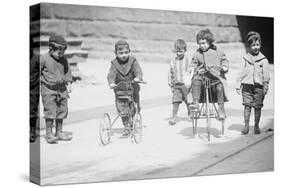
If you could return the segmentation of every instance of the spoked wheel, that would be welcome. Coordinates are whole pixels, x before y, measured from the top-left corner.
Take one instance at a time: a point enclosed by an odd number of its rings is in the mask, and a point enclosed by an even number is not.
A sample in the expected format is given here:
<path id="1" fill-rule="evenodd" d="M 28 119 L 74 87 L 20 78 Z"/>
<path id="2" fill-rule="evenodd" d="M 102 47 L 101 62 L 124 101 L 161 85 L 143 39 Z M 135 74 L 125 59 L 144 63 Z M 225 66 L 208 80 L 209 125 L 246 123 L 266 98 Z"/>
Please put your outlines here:
<path id="1" fill-rule="evenodd" d="M 142 138 L 142 117 L 140 113 L 136 113 L 133 119 L 133 125 L 132 136 L 132 140 L 137 144 L 141 142 Z"/>
<path id="2" fill-rule="evenodd" d="M 106 113 L 105 113 L 102 120 L 101 119 L 99 130 L 99 134 L 101 142 L 103 145 L 107 145 L 110 141 L 111 135 L 111 123 L 110 116 Z"/>
<path id="3" fill-rule="evenodd" d="M 193 130 L 193 135 L 194 137 L 197 133 L 197 123 L 198 119 L 197 116 L 197 112 L 195 111 L 191 111 L 191 115 Z"/>

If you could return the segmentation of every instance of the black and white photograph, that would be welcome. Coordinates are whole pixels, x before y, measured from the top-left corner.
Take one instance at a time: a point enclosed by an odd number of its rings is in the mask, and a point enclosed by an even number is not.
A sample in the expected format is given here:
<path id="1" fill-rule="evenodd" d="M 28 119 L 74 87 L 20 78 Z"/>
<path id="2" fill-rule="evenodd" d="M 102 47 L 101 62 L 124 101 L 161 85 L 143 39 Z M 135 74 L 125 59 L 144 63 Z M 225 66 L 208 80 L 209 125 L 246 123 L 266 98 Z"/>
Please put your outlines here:
<path id="1" fill-rule="evenodd" d="M 29 11 L 29 48 L 29 133 L 30 155 L 30 182 L 41 185 L 53 185 L 185 177 L 264 172 L 274 171 L 274 21 L 274 17 L 226 14 L 202 12 L 162 10 L 135 8 L 47 3 L 31 5 Z"/>

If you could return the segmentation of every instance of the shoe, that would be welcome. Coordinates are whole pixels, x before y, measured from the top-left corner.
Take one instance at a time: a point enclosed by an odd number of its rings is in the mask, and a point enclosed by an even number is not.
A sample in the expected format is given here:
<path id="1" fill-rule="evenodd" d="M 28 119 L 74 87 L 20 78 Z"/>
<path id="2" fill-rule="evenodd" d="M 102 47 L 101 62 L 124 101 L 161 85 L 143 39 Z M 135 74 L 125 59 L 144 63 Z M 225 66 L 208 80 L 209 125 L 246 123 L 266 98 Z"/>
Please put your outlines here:
<path id="1" fill-rule="evenodd" d="M 254 127 L 254 134 L 261 134 L 261 131 L 259 127 Z"/>
<path id="2" fill-rule="evenodd" d="M 60 131 L 62 132 L 57 132 L 55 136 L 56 136 L 58 140 L 63 141 L 68 141 L 72 140 L 73 136 L 72 132 L 64 132 Z"/>
<path id="3" fill-rule="evenodd" d="M 47 143 L 52 144 L 57 144 L 57 140 L 58 140 L 56 136 L 54 134 L 50 133 L 49 132 L 46 136 L 46 139 Z"/>
<path id="4" fill-rule="evenodd" d="M 128 136 L 130 134 L 130 130 L 126 128 L 123 130 L 122 136 Z"/>
<path id="5" fill-rule="evenodd" d="M 245 125 L 245 126 L 241 132 L 244 136 L 245 135 L 249 133 L 249 125 Z"/>
<path id="6" fill-rule="evenodd" d="M 175 125 L 176 123 L 176 117 L 173 117 L 173 118 L 169 120 L 169 124 L 171 125 Z"/>

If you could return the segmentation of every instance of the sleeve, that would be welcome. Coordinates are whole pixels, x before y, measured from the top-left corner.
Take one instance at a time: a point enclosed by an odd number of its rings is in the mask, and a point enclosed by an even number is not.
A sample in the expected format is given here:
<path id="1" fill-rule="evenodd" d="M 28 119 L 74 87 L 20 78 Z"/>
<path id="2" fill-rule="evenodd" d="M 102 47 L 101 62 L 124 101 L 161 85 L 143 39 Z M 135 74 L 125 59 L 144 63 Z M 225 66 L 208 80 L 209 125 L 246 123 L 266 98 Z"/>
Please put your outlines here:
<path id="1" fill-rule="evenodd" d="M 247 61 L 246 63 L 246 59 L 245 61 L 243 57 L 242 61 L 241 65 L 240 65 L 238 74 L 236 78 L 236 81 L 240 83 L 243 79 L 245 76 L 244 72 L 246 65 Z"/>
<path id="2" fill-rule="evenodd" d="M 73 81 L 72 76 L 72 72 L 69 65 L 67 60 L 65 60 L 66 66 L 66 70 L 67 68 L 66 73 L 64 79 L 64 81 L 68 83 L 68 82 L 72 82 Z"/>
<path id="3" fill-rule="evenodd" d="M 142 80 L 143 76 L 143 73 L 141 68 L 140 65 L 136 59 L 133 65 L 133 68 L 134 76 L 139 79 Z"/>
<path id="4" fill-rule="evenodd" d="M 111 64 L 108 75 L 107 76 L 108 83 L 109 85 L 113 83 L 115 83 L 116 77 L 116 71 L 113 65 Z"/>
<path id="5" fill-rule="evenodd" d="M 229 68 L 229 62 L 224 52 L 222 52 L 221 61 L 221 67 L 225 69 L 226 70 L 225 73 L 228 72 Z"/>
<path id="6" fill-rule="evenodd" d="M 172 79 L 173 81 L 174 73 L 172 67 L 172 60 L 169 65 L 168 78 L 168 85 L 171 87 L 173 84 Z"/>
<path id="7" fill-rule="evenodd" d="M 263 80 L 264 84 L 265 82 L 269 83 L 270 79 L 270 75 L 269 66 L 268 60 L 266 60 L 263 65 Z"/>

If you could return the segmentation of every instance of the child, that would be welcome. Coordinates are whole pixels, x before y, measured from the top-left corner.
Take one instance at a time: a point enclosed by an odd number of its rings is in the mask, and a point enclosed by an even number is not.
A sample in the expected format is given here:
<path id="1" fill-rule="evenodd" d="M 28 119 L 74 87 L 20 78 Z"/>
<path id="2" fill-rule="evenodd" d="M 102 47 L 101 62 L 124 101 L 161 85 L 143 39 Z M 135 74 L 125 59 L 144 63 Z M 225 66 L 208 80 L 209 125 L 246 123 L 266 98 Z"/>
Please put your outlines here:
<path id="1" fill-rule="evenodd" d="M 111 89 L 114 89 L 115 95 L 115 102 L 118 113 L 122 113 L 124 109 L 125 101 L 118 98 L 116 93 L 117 91 L 115 88 L 116 84 L 117 84 L 122 81 L 133 81 L 138 82 L 142 80 L 142 76 L 143 76 L 142 70 L 136 58 L 131 55 L 130 54 L 130 48 L 128 43 L 124 40 L 119 40 L 115 45 L 115 52 L 116 58 L 111 61 L 111 66 L 107 77 L 109 85 Z M 137 104 L 138 111 L 140 111 L 140 102 L 139 95 L 140 87 L 138 83 L 134 83 L 133 86 L 133 96 L 134 100 Z M 124 130 L 123 135 L 126 136 L 130 134 L 131 122 L 129 122 L 129 117 L 124 117 L 123 115 L 122 120 L 125 129 Z"/>
<path id="2" fill-rule="evenodd" d="M 236 88 L 239 94 L 242 87 L 242 94 L 244 109 L 244 120 L 245 126 L 241 132 L 241 133 L 245 135 L 249 133 L 249 124 L 251 109 L 254 108 L 255 114 L 254 134 L 260 134 L 259 124 L 261 113 L 261 109 L 263 106 L 263 102 L 264 98 L 267 93 L 270 79 L 268 59 L 267 61 L 266 57 L 260 52 L 261 44 L 262 44 L 260 34 L 254 31 L 252 31 L 247 34 L 247 41 L 249 46 L 249 50 L 247 54 L 243 58 L 242 68 L 240 73 L 238 74 L 237 81 L 240 86 Z"/>
<path id="3" fill-rule="evenodd" d="M 172 100 L 173 107 L 172 114 L 172 118 L 169 122 L 170 125 L 175 125 L 176 123 L 177 111 L 178 113 L 179 106 L 182 101 L 186 104 L 188 115 L 189 117 L 189 107 L 187 99 L 187 96 L 190 91 L 191 87 L 186 87 L 184 81 L 184 75 L 189 74 L 188 71 L 188 60 L 186 56 L 185 58 L 185 53 L 187 49 L 187 46 L 184 40 L 180 39 L 177 39 L 174 45 L 174 53 L 176 54 L 175 58 L 171 60 L 170 67 L 168 77 L 168 83 L 172 90 L 173 95 Z"/>
<path id="4" fill-rule="evenodd" d="M 65 51 L 67 47 L 67 42 L 62 36 L 54 34 L 49 39 L 49 52 L 40 58 L 41 80 L 41 90 L 42 98 L 44 109 L 44 116 L 46 123 L 46 141 L 49 143 L 57 143 L 58 140 L 72 140 L 72 133 L 62 131 L 63 119 L 67 118 L 68 110 L 67 101 L 69 97 L 68 93 L 70 88 L 69 89 L 69 85 L 72 81 L 72 76 L 70 68 L 67 60 L 64 56 Z M 56 134 L 54 135 L 52 130 L 54 121 L 56 126 Z"/>
<path id="5" fill-rule="evenodd" d="M 213 35 L 209 29 L 204 29 L 199 31 L 196 37 L 199 48 L 194 54 L 192 59 L 191 66 L 194 67 L 194 71 L 195 73 L 192 80 L 192 89 L 193 105 L 190 107 L 194 110 L 199 110 L 199 100 L 201 95 L 201 91 L 203 84 L 203 75 L 207 77 L 211 80 L 212 88 L 211 86 L 212 91 L 217 95 L 217 100 L 219 108 L 218 113 L 218 119 L 223 120 L 226 118 L 224 106 L 224 103 L 226 99 L 225 95 L 225 91 L 226 79 L 225 75 L 228 71 L 229 66 L 229 62 L 226 57 L 223 51 L 218 48 L 214 45 L 214 39 Z"/>
<path id="6" fill-rule="evenodd" d="M 39 95 L 40 91 L 40 81 L 39 83 L 40 77 L 40 68 L 39 55 L 33 53 L 34 43 L 31 36 L 30 37 L 30 137 L 29 139 L 31 143 L 35 142 L 36 139 L 38 135 L 36 133 L 36 128 L 38 117 Z"/>

